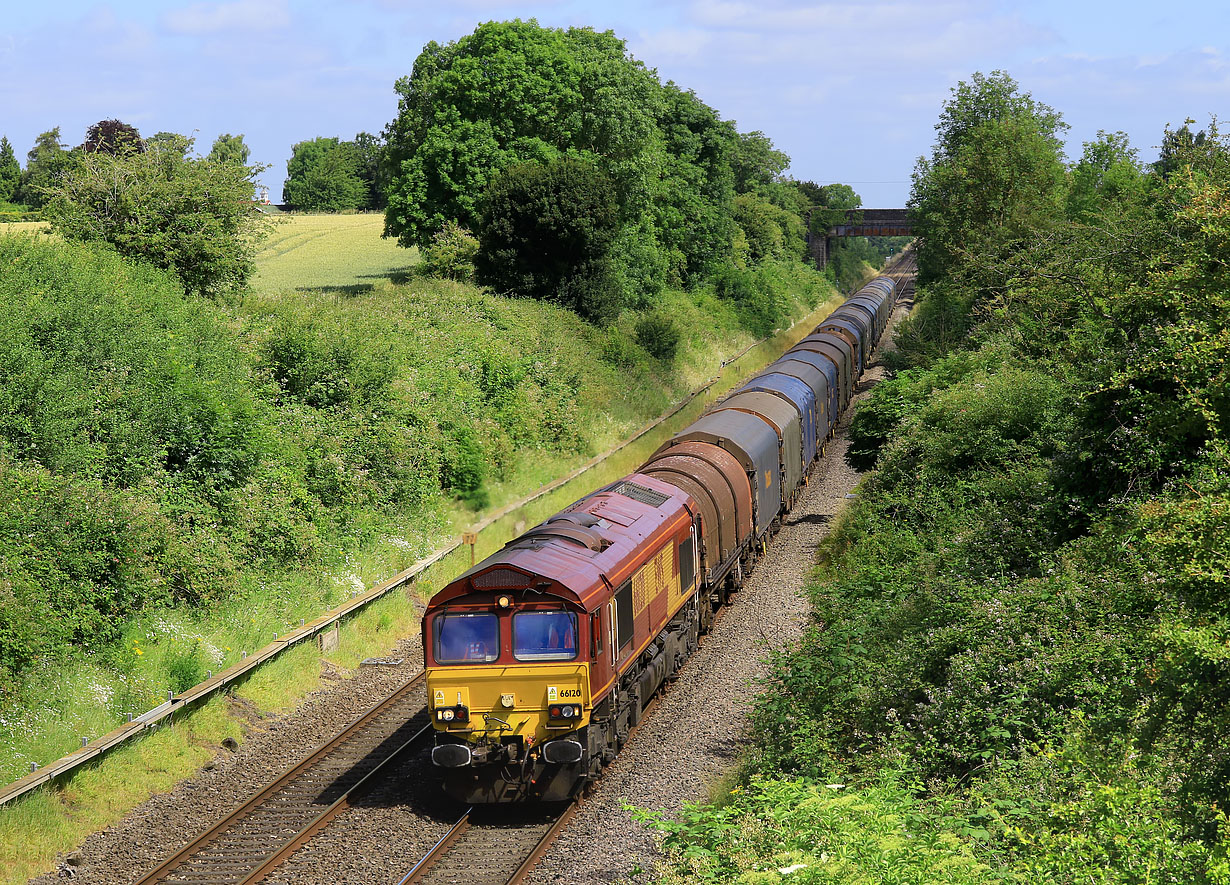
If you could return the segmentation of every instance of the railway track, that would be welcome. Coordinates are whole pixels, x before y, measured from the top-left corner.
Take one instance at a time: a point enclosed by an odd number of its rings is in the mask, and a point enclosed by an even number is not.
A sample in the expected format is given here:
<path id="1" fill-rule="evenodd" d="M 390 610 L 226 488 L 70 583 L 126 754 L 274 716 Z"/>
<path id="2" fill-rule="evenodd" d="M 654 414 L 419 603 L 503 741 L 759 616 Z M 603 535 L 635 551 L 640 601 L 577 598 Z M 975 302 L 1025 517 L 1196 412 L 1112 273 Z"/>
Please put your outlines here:
<path id="1" fill-rule="evenodd" d="M 397 885 L 518 885 L 550 847 L 557 836 L 572 819 L 582 805 L 583 798 L 579 797 L 565 806 L 517 808 L 502 806 L 479 810 L 468 808 L 445 834 Z M 647 705 L 642 716 L 641 725 L 654 715 L 663 697 L 660 692 Z M 633 735 L 640 729 L 639 725 L 631 730 Z M 718 614 L 719 619 L 726 611 L 725 607 Z"/>
<path id="2" fill-rule="evenodd" d="M 230 814 L 139 880 L 140 885 L 168 882 L 191 883 L 195 885 L 237 885 L 260 881 L 347 807 L 352 799 L 375 782 L 396 762 L 431 742 L 431 728 L 425 707 L 424 673 L 420 673 L 371 709 L 327 743 L 233 810 Z"/>
<path id="3" fill-rule="evenodd" d="M 580 802 L 573 802 L 562 810 L 496 808 L 483 811 L 468 809 L 431 851 L 420 860 L 398 885 L 447 885 L 464 881 L 468 885 L 512 885 L 521 881 L 576 812 Z"/>

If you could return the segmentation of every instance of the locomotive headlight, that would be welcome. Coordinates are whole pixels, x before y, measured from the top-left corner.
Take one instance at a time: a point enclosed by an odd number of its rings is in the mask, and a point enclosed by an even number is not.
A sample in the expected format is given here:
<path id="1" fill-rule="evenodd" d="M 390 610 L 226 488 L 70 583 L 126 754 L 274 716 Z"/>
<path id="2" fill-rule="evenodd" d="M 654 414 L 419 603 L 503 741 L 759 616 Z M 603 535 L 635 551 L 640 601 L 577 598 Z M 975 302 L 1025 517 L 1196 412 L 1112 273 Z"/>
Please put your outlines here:
<path id="1" fill-rule="evenodd" d="M 498 598 L 497 603 L 500 608 L 509 608 L 511 604 L 511 597 L 503 595 Z"/>
<path id="2" fill-rule="evenodd" d="M 455 716 L 455 712 L 452 708 L 448 708 L 441 711 L 441 718 L 445 721 L 452 721 Z"/>
<path id="3" fill-rule="evenodd" d="M 573 718 L 574 714 L 574 707 L 571 705 L 567 705 L 563 707 L 562 713 L 564 718 Z"/>

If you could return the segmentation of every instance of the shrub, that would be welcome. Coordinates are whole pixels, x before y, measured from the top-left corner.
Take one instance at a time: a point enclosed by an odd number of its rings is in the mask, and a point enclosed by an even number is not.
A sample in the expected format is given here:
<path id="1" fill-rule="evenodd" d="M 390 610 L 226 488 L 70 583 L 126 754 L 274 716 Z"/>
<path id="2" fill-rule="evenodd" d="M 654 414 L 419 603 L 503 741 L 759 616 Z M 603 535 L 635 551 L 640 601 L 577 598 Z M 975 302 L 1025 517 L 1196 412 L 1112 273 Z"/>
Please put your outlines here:
<path id="1" fill-rule="evenodd" d="M 621 368 L 631 368 L 644 359 L 643 354 L 639 353 L 635 344 L 629 338 L 625 332 L 613 325 L 604 330 L 599 343 L 601 356 L 604 361 Z"/>
<path id="2" fill-rule="evenodd" d="M 441 467 L 441 483 L 445 488 L 454 492 L 476 509 L 485 506 L 487 498 L 486 491 L 482 488 L 485 477 L 487 460 L 477 433 L 468 425 L 459 425 L 445 430 L 445 442 Z"/>
<path id="3" fill-rule="evenodd" d="M 769 334 L 778 327 L 785 315 L 784 299 L 775 292 L 765 268 L 754 269 L 726 266 L 714 276 L 715 291 L 719 297 L 734 302 L 743 326 L 755 334 L 763 336 Z"/>
<path id="4" fill-rule="evenodd" d="M 479 248 L 478 240 L 465 228 L 453 221 L 448 221 L 432 238 L 430 245 L 421 250 L 422 259 L 421 268 L 428 275 L 463 282 L 472 282 L 475 273 L 474 260 Z"/>
<path id="5" fill-rule="evenodd" d="M 476 259 L 477 280 L 502 292 L 562 303 L 589 320 L 605 322 L 619 314 L 622 300 L 609 256 L 618 232 L 619 212 L 614 183 L 594 165 L 571 157 L 554 162 L 512 165 L 495 177 L 488 188 L 479 225 L 479 248 Z"/>
<path id="6" fill-rule="evenodd" d="M 97 477 L 124 487 L 165 474 L 217 492 L 241 484 L 255 461 L 255 405 L 247 381 L 246 361 L 233 340 L 217 334 L 222 318 L 211 304 L 186 301 L 169 274 L 126 262 L 106 250 L 20 236 L 0 238 L 0 260 L 7 270 L 0 277 L 0 438 L 17 459 L 38 463 L 55 472 Z"/>
<path id="7" fill-rule="evenodd" d="M 149 505 L 121 492 L 107 489 L 96 481 L 59 478 L 38 467 L 21 467 L 0 456 L 0 685 L 38 660 L 54 656 L 70 643 L 97 652 L 117 637 L 125 621 L 141 608 L 169 601 L 168 588 L 161 575 L 166 536 L 171 530 Z"/>
<path id="8" fill-rule="evenodd" d="M 261 364 L 288 396 L 317 409 L 360 403 L 372 403 L 383 398 L 395 372 L 388 355 L 352 338 L 345 330 L 323 330 L 312 321 L 302 322 L 287 319 L 280 322 L 261 348 Z"/>
<path id="9" fill-rule="evenodd" d="M 203 652 L 199 640 L 191 643 L 180 643 L 170 649 L 165 658 L 165 662 L 171 689 L 180 693 L 196 685 L 203 680 L 206 670 Z"/>
<path id="10" fill-rule="evenodd" d="M 637 343 L 655 358 L 668 362 L 673 361 L 681 339 L 681 333 L 671 316 L 662 312 L 654 312 L 639 318 L 635 326 L 635 336 Z"/>

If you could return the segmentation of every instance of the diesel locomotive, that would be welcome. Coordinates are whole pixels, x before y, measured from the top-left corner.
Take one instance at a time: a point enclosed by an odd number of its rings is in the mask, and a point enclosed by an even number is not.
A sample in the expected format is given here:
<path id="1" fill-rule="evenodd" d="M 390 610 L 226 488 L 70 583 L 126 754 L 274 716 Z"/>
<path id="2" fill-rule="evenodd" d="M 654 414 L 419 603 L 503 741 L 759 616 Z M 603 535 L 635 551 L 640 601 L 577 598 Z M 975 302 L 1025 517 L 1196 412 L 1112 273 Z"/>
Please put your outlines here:
<path id="1" fill-rule="evenodd" d="M 668 441 L 638 471 L 588 495 L 528 531 L 444 587 L 430 601 L 422 625 L 429 712 L 437 735 L 431 758 L 449 795 L 468 804 L 568 800 L 613 760 L 654 695 L 692 653 L 720 607 L 740 584 L 785 514 L 793 506 L 889 320 L 898 292 L 894 278 L 881 276 L 868 283 L 788 352 Z"/>

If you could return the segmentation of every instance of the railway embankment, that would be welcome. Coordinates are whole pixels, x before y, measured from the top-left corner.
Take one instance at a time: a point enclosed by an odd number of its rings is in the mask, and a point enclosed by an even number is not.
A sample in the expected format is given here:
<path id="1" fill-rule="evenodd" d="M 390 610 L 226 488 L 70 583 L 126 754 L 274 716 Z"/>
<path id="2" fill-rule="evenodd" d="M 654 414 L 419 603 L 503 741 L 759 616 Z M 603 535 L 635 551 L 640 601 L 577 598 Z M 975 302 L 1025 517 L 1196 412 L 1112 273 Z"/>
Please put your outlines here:
<path id="1" fill-rule="evenodd" d="M 634 463 L 657 445 L 657 437 L 670 434 L 681 421 L 686 422 L 700 410 L 708 399 L 717 395 L 761 364 L 772 359 L 793 341 L 794 332 L 789 331 L 742 348 L 731 356 L 729 364 L 719 367 L 712 383 L 706 382 L 683 408 L 646 432 L 644 436 L 628 446 L 620 446 L 605 459 L 599 459 L 585 471 L 578 471 L 572 487 L 564 483 L 519 509 L 513 508 L 491 523 L 494 527 L 482 541 L 497 547 L 501 542 L 499 532 L 511 533 L 520 525 L 550 511 L 570 495 L 575 497 L 578 483 L 601 483 L 605 471 L 614 476 L 626 471 L 626 466 Z M 168 732 L 161 741 L 187 741 L 186 751 L 174 750 L 165 757 L 173 762 L 171 766 L 188 774 L 210 755 L 207 743 L 217 728 L 198 729 L 191 721 L 184 721 Z M 301 680 L 303 671 L 313 672 L 324 665 L 326 672 L 336 669 L 326 661 L 318 664 L 314 647 L 307 643 L 294 651 L 291 659 L 275 669 L 283 676 L 271 675 L 272 683 Z M 362 650 L 357 657 L 354 652 L 360 647 L 348 642 L 347 657 L 353 667 L 363 655 L 380 655 L 388 646 L 381 646 L 380 633 L 388 628 L 388 610 L 373 613 L 367 625 L 355 624 L 366 638 L 361 643 Z M 50 806 L 38 812 L 53 817 L 57 814 L 56 806 L 61 803 L 71 809 L 76 794 L 88 801 L 91 789 L 82 794 L 74 793 L 71 784 L 65 792 L 53 792 L 50 804 L 40 800 L 40 804 Z M 460 570 L 468 563 L 468 549 L 462 549 L 434 575 L 433 579 L 450 567 Z M 250 697 L 241 689 L 237 696 L 240 710 L 267 707 L 260 697 Z M 208 715 L 212 721 L 218 718 L 234 722 L 234 710 L 219 709 L 215 703 Z M 817 313 L 810 315 L 796 325 L 799 335 L 826 310 L 822 306 Z M 139 751 L 124 764 L 136 767 L 135 779 L 140 779 L 141 755 Z M 238 737 L 235 725 L 223 725 L 221 730 Z M 240 730 L 246 731 L 251 725 L 240 716 L 238 720 Z M 114 814 L 118 809 L 113 802 L 109 802 L 110 811 L 103 814 Z M 126 781 L 134 780 L 134 773 L 120 776 Z M 283 698 L 279 703 L 285 704 L 285 696 L 274 689 L 272 693 Z M 395 611 L 407 611 L 405 606 L 398 602 Z M 268 683 L 271 679 L 258 679 L 257 683 Z M 304 687 L 315 684 L 314 680 L 309 680 Z M 223 702 L 223 709 L 233 702 Z M 105 815 L 99 822 L 106 823 Z M 412 617 L 412 605 L 408 611 Z"/>

